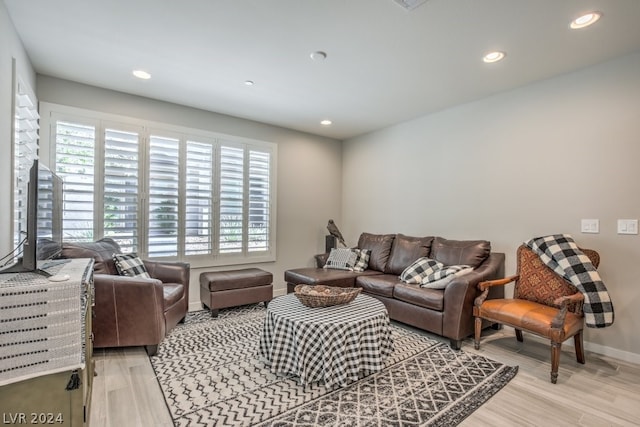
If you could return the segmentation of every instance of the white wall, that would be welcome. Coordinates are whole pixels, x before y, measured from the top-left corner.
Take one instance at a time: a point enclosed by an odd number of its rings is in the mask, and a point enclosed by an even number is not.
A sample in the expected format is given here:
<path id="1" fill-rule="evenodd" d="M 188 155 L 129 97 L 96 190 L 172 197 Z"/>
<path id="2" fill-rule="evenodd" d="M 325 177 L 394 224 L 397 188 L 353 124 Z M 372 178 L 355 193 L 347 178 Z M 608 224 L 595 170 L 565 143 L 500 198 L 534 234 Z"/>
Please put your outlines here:
<path id="1" fill-rule="evenodd" d="M 13 190 L 12 179 L 12 157 L 9 153 L 13 153 L 13 116 L 12 112 L 14 83 L 13 66 L 15 61 L 16 75 L 21 76 L 23 80 L 33 88 L 35 88 L 35 74 L 7 12 L 4 2 L 0 2 L 0 150 L 3 154 L 0 159 L 0 257 L 5 255 L 13 249 L 11 203 Z"/>
<path id="2" fill-rule="evenodd" d="M 521 242 L 538 235 L 570 232 L 581 246 L 596 249 L 602 256 L 600 273 L 613 299 L 616 318 L 613 327 L 597 330 L 587 328 L 585 336 L 589 349 L 640 362 L 640 240 L 639 235 L 617 235 L 616 219 L 640 219 L 640 52 L 619 59 L 423 117 L 344 142 L 343 154 L 343 212 L 344 231 L 352 242 L 360 232 L 400 232 L 412 235 L 438 235 L 452 239 L 484 238 L 491 241 L 493 250 L 507 253 L 507 274 L 515 273 L 515 250 Z M 579 221 L 583 219 L 600 219 L 600 234 L 581 234 Z"/>
<path id="3" fill-rule="evenodd" d="M 313 265 L 313 255 L 324 250 L 325 227 L 329 217 L 339 218 L 340 212 L 341 161 L 341 143 L 338 141 L 196 109 L 39 75 L 37 79 L 37 97 L 42 102 L 48 102 L 176 125 L 184 126 L 277 143 L 278 147 L 277 196 L 277 261 L 255 266 L 271 272 L 274 277 L 274 293 L 285 294 L 284 271 L 291 268 Z M 191 276 L 190 295 L 191 309 L 199 309 L 199 273 L 205 270 L 194 269 Z M 245 268 L 248 266 L 234 266 L 233 268 Z"/>

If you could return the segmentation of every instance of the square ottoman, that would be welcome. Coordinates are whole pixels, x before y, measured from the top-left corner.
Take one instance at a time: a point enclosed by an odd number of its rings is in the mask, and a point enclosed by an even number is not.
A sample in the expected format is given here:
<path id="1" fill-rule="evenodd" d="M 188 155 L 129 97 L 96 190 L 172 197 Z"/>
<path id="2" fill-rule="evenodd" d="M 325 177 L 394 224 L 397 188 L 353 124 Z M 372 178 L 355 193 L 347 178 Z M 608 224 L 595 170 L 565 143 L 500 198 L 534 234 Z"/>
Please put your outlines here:
<path id="1" fill-rule="evenodd" d="M 210 272 L 204 272 L 200 274 L 200 297 L 203 307 L 211 310 L 212 317 L 217 317 L 220 308 L 224 308 L 262 302 L 267 306 L 273 295 L 272 282 L 273 277 L 271 273 L 265 271 L 257 268 L 248 268 L 244 269 Z"/>

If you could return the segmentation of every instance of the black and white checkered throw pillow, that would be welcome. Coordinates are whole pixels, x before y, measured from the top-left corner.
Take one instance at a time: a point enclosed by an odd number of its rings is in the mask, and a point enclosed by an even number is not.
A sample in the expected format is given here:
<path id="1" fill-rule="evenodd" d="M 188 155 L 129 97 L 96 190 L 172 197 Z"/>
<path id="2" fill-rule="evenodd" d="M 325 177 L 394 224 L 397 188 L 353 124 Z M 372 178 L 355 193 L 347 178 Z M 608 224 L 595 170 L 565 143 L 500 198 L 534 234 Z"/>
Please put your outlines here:
<path id="1" fill-rule="evenodd" d="M 424 288 L 437 289 L 445 289 L 447 285 L 457 277 L 460 277 L 473 271 L 472 267 L 464 265 L 456 265 L 454 266 L 449 266 L 435 272 L 423 278 L 423 282 L 419 285 Z"/>
<path id="2" fill-rule="evenodd" d="M 361 272 L 365 271 L 368 267 L 368 265 L 371 253 L 371 249 L 359 249 L 357 248 L 352 251 L 356 254 L 356 261 L 352 270 L 356 272 Z"/>
<path id="3" fill-rule="evenodd" d="M 141 259 L 135 254 L 114 254 L 113 259 L 119 274 L 123 276 L 136 277 L 151 278 L 148 272 Z"/>
<path id="4" fill-rule="evenodd" d="M 424 284 L 442 279 L 454 274 L 466 268 L 471 267 L 467 265 L 456 265 L 446 266 L 446 267 L 441 264 L 442 266 L 441 268 L 433 271 L 427 274 L 423 279 L 422 284 Z"/>
<path id="5" fill-rule="evenodd" d="M 438 261 L 425 257 L 419 258 L 410 265 L 401 273 L 400 278 L 403 282 L 410 284 L 421 284 L 424 278 L 433 273 L 442 269 L 444 265 Z"/>

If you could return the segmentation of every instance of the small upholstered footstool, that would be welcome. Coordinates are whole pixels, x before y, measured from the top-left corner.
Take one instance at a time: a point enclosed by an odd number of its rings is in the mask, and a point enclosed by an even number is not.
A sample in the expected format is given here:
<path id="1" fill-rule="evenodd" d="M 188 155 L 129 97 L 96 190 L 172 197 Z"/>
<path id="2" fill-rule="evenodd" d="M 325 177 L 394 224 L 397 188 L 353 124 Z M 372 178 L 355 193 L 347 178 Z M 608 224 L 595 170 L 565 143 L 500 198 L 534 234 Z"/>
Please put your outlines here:
<path id="1" fill-rule="evenodd" d="M 273 274 L 256 268 L 211 272 L 205 272 L 200 274 L 200 297 L 204 308 L 210 308 L 212 317 L 217 317 L 220 308 L 224 308 L 262 302 L 267 306 L 273 295 L 272 284 Z"/>

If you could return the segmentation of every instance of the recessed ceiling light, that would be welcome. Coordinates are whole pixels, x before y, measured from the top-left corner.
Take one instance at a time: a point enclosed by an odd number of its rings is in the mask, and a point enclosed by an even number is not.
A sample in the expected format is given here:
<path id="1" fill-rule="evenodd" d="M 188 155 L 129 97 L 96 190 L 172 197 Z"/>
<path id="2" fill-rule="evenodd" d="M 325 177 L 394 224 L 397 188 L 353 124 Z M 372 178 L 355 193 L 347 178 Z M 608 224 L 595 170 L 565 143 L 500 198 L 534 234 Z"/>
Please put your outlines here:
<path id="1" fill-rule="evenodd" d="M 483 60 L 486 63 L 492 63 L 497 62 L 503 59 L 506 55 L 506 53 L 499 51 L 493 51 L 484 55 Z"/>
<path id="2" fill-rule="evenodd" d="M 311 53 L 310 56 L 311 59 L 317 62 L 320 62 L 325 60 L 327 56 L 326 52 L 321 51 L 318 51 Z"/>
<path id="3" fill-rule="evenodd" d="M 247 86 L 253 86 L 255 84 L 254 81 L 250 80 L 247 80 L 243 83 Z"/>
<path id="4" fill-rule="evenodd" d="M 324 126 L 328 126 L 332 124 L 332 121 L 327 119 L 320 121 L 320 124 Z"/>
<path id="5" fill-rule="evenodd" d="M 138 78 L 146 80 L 151 78 L 151 75 L 147 72 L 143 70 L 134 70 L 133 73 L 134 76 Z"/>
<path id="6" fill-rule="evenodd" d="M 425 3 L 428 0 L 394 0 L 397 4 L 410 11 Z"/>
<path id="7" fill-rule="evenodd" d="M 590 12 L 583 15 L 573 20 L 570 24 L 570 29 L 579 29 L 587 27 L 595 23 L 602 17 L 602 13 L 594 11 L 595 12 Z"/>

